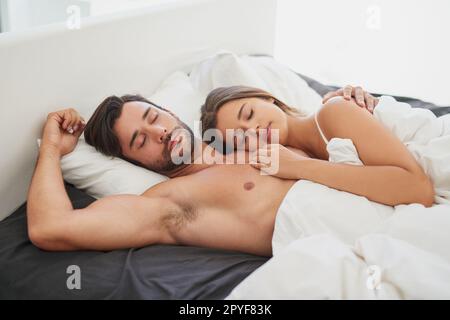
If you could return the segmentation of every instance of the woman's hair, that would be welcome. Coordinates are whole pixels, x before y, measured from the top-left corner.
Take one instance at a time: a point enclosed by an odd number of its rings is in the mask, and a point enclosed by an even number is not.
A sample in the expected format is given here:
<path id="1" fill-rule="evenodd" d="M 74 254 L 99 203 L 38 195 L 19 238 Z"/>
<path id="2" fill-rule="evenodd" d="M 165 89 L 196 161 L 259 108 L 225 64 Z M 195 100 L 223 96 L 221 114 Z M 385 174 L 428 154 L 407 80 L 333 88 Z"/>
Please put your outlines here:
<path id="1" fill-rule="evenodd" d="M 289 106 L 269 93 L 261 89 L 244 86 L 232 86 L 228 87 L 220 87 L 213 90 L 209 93 L 204 104 L 201 107 L 201 118 L 202 134 L 209 129 L 214 129 L 217 125 L 217 113 L 224 104 L 230 101 L 243 98 L 250 98 L 273 99 L 276 106 L 277 106 L 286 113 L 292 115 L 302 115 L 302 113 L 296 109 Z"/>

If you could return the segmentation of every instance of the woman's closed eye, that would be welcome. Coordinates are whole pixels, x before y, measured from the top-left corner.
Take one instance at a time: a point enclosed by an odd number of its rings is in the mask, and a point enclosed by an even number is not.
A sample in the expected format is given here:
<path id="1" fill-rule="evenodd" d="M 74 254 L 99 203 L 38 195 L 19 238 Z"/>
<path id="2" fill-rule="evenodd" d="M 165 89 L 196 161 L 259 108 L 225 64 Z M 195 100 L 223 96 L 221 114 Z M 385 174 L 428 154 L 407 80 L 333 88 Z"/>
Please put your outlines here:
<path id="1" fill-rule="evenodd" d="M 247 118 L 247 120 L 250 120 L 253 116 L 254 113 L 253 110 L 252 108 Z"/>

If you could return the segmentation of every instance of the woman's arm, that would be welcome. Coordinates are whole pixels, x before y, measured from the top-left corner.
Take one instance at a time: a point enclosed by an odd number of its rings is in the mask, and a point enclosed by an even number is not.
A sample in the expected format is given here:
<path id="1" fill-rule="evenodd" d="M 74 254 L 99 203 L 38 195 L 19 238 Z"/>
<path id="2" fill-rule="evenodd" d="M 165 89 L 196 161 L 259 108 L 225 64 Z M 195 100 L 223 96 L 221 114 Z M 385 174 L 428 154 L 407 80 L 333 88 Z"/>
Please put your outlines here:
<path id="1" fill-rule="evenodd" d="M 279 157 L 279 172 L 275 175 L 285 178 L 310 180 L 340 190 L 364 196 L 373 201 L 389 205 L 420 203 L 427 207 L 432 205 L 434 200 L 434 190 L 431 182 L 422 169 L 401 141 L 365 110 L 354 106 L 353 102 L 335 98 L 323 106 L 318 115 L 318 121 L 325 135 L 329 139 L 335 137 L 352 139 L 364 166 L 332 163 L 324 160 L 303 158 L 281 147 Z M 258 165 L 263 170 L 264 165 Z"/>
<path id="2" fill-rule="evenodd" d="M 318 115 L 318 122 L 328 140 L 334 137 L 351 139 L 357 150 L 359 157 L 365 166 L 357 166 L 341 164 L 334 164 L 327 161 L 319 161 L 310 160 L 302 166 L 301 178 L 315 181 L 331 187 L 365 196 L 371 200 L 390 205 L 413 203 L 420 203 L 426 206 L 431 206 L 434 199 L 434 190 L 431 182 L 412 155 L 399 139 L 366 111 L 355 107 L 353 102 L 335 98 L 323 106 Z"/>
<path id="3" fill-rule="evenodd" d="M 417 174 L 412 173 L 405 169 L 400 167 L 386 165 L 370 166 L 360 166 L 332 163 L 327 161 L 316 159 L 306 159 L 302 164 L 298 174 L 299 179 L 306 179 L 329 186 L 329 187 L 367 197 L 370 200 L 384 204 L 393 206 L 401 204 L 420 203 L 429 208 L 433 204 L 434 198 L 434 190 L 428 178 Z"/>

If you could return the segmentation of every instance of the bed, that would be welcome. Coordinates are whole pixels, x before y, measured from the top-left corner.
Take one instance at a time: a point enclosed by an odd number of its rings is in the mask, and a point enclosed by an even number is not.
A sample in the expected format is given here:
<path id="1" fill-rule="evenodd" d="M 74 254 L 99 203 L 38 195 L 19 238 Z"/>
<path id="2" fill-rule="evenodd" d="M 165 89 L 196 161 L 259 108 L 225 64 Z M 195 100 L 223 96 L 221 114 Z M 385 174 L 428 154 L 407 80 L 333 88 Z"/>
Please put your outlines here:
<path id="1" fill-rule="evenodd" d="M 85 20 L 80 30 L 66 30 L 61 24 L 13 35 L 1 35 L 0 40 L 0 69 L 4 70 L 7 77 L 0 79 L 0 105 L 12 107 L 0 109 L 1 133 L 4 138 L 13 128 L 21 133 L 19 140 L 2 140 L 2 150 L 8 150 L 8 155 L 0 159 L 1 176 L 0 187 L 0 216 L 10 215 L 0 223 L 0 299 L 223 299 L 243 280 L 266 262 L 269 258 L 235 252 L 194 247 L 161 245 L 107 252 L 82 251 L 72 252 L 45 252 L 33 246 L 28 237 L 26 225 L 26 193 L 33 170 L 37 152 L 34 139 L 39 136 L 43 117 L 57 106 L 71 104 L 82 111 L 92 109 L 91 103 L 112 92 L 151 92 L 167 74 L 176 70 L 185 70 L 218 50 L 229 50 L 240 54 L 273 55 L 275 0 L 220 1 L 216 0 L 200 0 L 190 2 L 172 1 L 167 4 L 120 15 Z M 66 189 L 74 207 L 81 208 L 96 200 L 67 182 Z M 396 97 L 415 106 L 427 108 L 439 115 L 449 112 L 450 107 L 439 107 L 413 98 Z M 70 268 L 75 265 L 81 269 L 81 290 L 69 290 L 67 286 Z M 336 87 L 326 86 L 306 76 L 299 74 L 320 96 Z M 133 47 L 135 54 L 131 60 L 125 43 Z M 234 15 L 233 24 L 229 24 L 230 15 Z M 176 27 L 170 22 L 177 21 Z"/>
<path id="2" fill-rule="evenodd" d="M 0 299 L 224 299 L 243 280 L 266 262 L 269 258 L 235 252 L 195 247 L 163 245 L 158 245 L 135 249 L 119 250 L 108 252 L 44 252 L 34 246 L 29 240 L 26 225 L 26 203 L 24 203 L 10 216 L 0 223 Z M 66 189 L 74 208 L 82 208 L 87 206 L 96 199 L 66 182 Z M 68 290 L 66 284 L 69 275 L 68 267 L 73 265 L 79 266 L 82 271 L 81 290 Z M 444 108 L 412 98 L 403 98 L 418 106 L 429 108 L 436 113 L 449 112 L 449 107 Z M 312 87 L 321 93 L 333 89 L 305 76 Z"/>

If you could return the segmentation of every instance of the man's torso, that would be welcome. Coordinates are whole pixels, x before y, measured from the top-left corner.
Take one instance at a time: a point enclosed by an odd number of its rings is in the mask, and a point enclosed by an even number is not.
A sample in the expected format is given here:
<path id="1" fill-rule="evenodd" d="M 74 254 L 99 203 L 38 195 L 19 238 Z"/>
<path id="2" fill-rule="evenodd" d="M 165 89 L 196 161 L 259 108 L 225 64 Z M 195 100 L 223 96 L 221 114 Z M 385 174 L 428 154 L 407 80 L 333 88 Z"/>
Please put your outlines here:
<path id="1" fill-rule="evenodd" d="M 163 197 L 175 204 L 175 209 L 165 215 L 164 222 L 176 244 L 210 247 L 241 251 L 262 255 L 271 255 L 271 243 L 276 214 L 284 197 L 295 181 L 291 180 L 285 180 L 265 175 L 261 175 L 260 171 L 247 164 L 238 165 L 225 164 L 212 166 L 190 175 L 172 179 L 147 190 L 143 195 L 150 197 Z"/>

